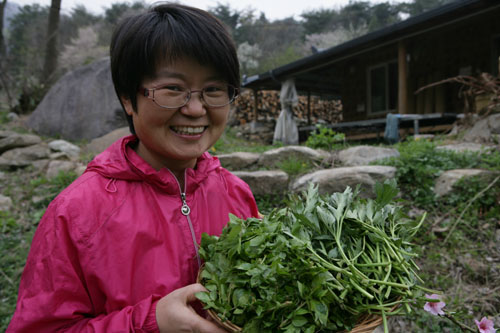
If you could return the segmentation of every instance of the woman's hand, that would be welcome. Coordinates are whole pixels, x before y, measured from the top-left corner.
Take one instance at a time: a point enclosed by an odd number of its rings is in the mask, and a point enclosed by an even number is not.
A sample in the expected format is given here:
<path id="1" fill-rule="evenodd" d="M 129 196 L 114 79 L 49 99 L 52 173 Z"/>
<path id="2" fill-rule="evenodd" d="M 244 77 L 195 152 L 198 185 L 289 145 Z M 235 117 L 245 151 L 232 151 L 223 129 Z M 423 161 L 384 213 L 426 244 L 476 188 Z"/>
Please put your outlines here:
<path id="1" fill-rule="evenodd" d="M 227 333 L 226 331 L 207 319 L 203 318 L 196 313 L 189 303 L 197 300 L 195 293 L 207 290 L 200 284 L 192 284 L 175 290 L 158 301 L 156 308 L 156 318 L 160 332 L 165 333 L 193 332 L 200 333 Z"/>

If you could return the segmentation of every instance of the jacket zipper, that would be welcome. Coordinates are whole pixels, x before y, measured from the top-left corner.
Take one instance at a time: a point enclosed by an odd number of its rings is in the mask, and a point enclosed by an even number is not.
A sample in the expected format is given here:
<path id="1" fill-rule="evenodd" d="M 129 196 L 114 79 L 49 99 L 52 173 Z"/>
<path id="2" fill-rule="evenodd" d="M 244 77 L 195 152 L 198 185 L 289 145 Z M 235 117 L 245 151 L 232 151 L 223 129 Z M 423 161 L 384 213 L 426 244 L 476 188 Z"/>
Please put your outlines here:
<path id="1" fill-rule="evenodd" d="M 199 269 L 201 266 L 201 260 L 199 255 L 198 246 L 196 239 L 196 237 L 190 216 L 190 212 L 191 210 L 186 201 L 186 193 L 185 195 L 186 183 L 187 179 L 186 178 L 186 174 L 184 174 L 184 191 L 182 191 L 181 187 L 179 182 L 173 173 L 169 170 L 172 174 L 176 180 L 179 188 L 182 205 L 181 208 L 181 212 L 187 219 L 191 234 L 194 247 L 196 254 L 196 255 L 198 266 Z"/>

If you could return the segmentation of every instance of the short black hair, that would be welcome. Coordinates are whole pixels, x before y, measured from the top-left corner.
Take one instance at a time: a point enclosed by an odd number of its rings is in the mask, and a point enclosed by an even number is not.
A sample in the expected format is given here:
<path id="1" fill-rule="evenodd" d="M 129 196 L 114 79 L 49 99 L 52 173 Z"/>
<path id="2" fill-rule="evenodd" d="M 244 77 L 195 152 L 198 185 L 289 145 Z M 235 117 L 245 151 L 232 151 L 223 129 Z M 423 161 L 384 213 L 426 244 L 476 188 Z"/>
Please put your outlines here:
<path id="1" fill-rule="evenodd" d="M 144 79 L 153 78 L 159 65 L 170 64 L 183 57 L 191 57 L 202 65 L 211 66 L 229 84 L 239 88 L 240 84 L 239 64 L 234 43 L 230 35 L 221 21 L 211 14 L 201 9 L 183 5 L 170 3 L 164 3 L 155 6 L 145 12 L 127 17 L 122 20 L 113 32 L 110 48 L 112 78 L 116 93 L 121 102 L 121 96 L 130 99 L 133 109 L 137 112 L 137 93 Z M 135 134 L 132 118 L 126 114 L 131 132 Z"/>

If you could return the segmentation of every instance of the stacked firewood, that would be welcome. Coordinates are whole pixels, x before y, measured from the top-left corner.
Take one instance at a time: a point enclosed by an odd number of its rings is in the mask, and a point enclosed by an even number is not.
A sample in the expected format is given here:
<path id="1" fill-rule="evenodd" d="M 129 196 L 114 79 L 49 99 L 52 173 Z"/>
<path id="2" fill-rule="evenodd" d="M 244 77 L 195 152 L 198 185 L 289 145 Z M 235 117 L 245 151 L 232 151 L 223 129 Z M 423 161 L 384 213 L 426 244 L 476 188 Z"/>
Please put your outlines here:
<path id="1" fill-rule="evenodd" d="M 322 100 L 316 96 L 311 96 L 310 101 L 310 114 L 308 118 L 308 100 L 307 96 L 299 96 L 299 103 L 293 110 L 295 116 L 300 123 L 307 124 L 309 119 L 312 125 L 319 122 L 336 123 L 342 121 L 342 105 L 340 100 Z M 257 121 L 262 122 L 276 121 L 281 111 L 281 104 L 279 96 L 279 91 L 269 91 L 266 90 L 258 92 L 257 111 Z M 241 125 L 255 120 L 254 111 L 255 104 L 253 91 L 248 90 L 244 90 L 234 102 L 235 116 Z"/>

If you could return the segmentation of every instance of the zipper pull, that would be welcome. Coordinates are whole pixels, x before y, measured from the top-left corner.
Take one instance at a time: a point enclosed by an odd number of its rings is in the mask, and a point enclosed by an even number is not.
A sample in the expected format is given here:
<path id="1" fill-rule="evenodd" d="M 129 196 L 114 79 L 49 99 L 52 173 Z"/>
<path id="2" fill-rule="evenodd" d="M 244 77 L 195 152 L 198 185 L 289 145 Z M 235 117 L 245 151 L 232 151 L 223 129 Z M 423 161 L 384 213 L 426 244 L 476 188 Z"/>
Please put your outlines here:
<path id="1" fill-rule="evenodd" d="M 188 216 L 190 213 L 190 208 L 187 204 L 186 199 L 186 194 L 181 192 L 181 198 L 182 202 L 181 213 L 186 216 Z"/>

